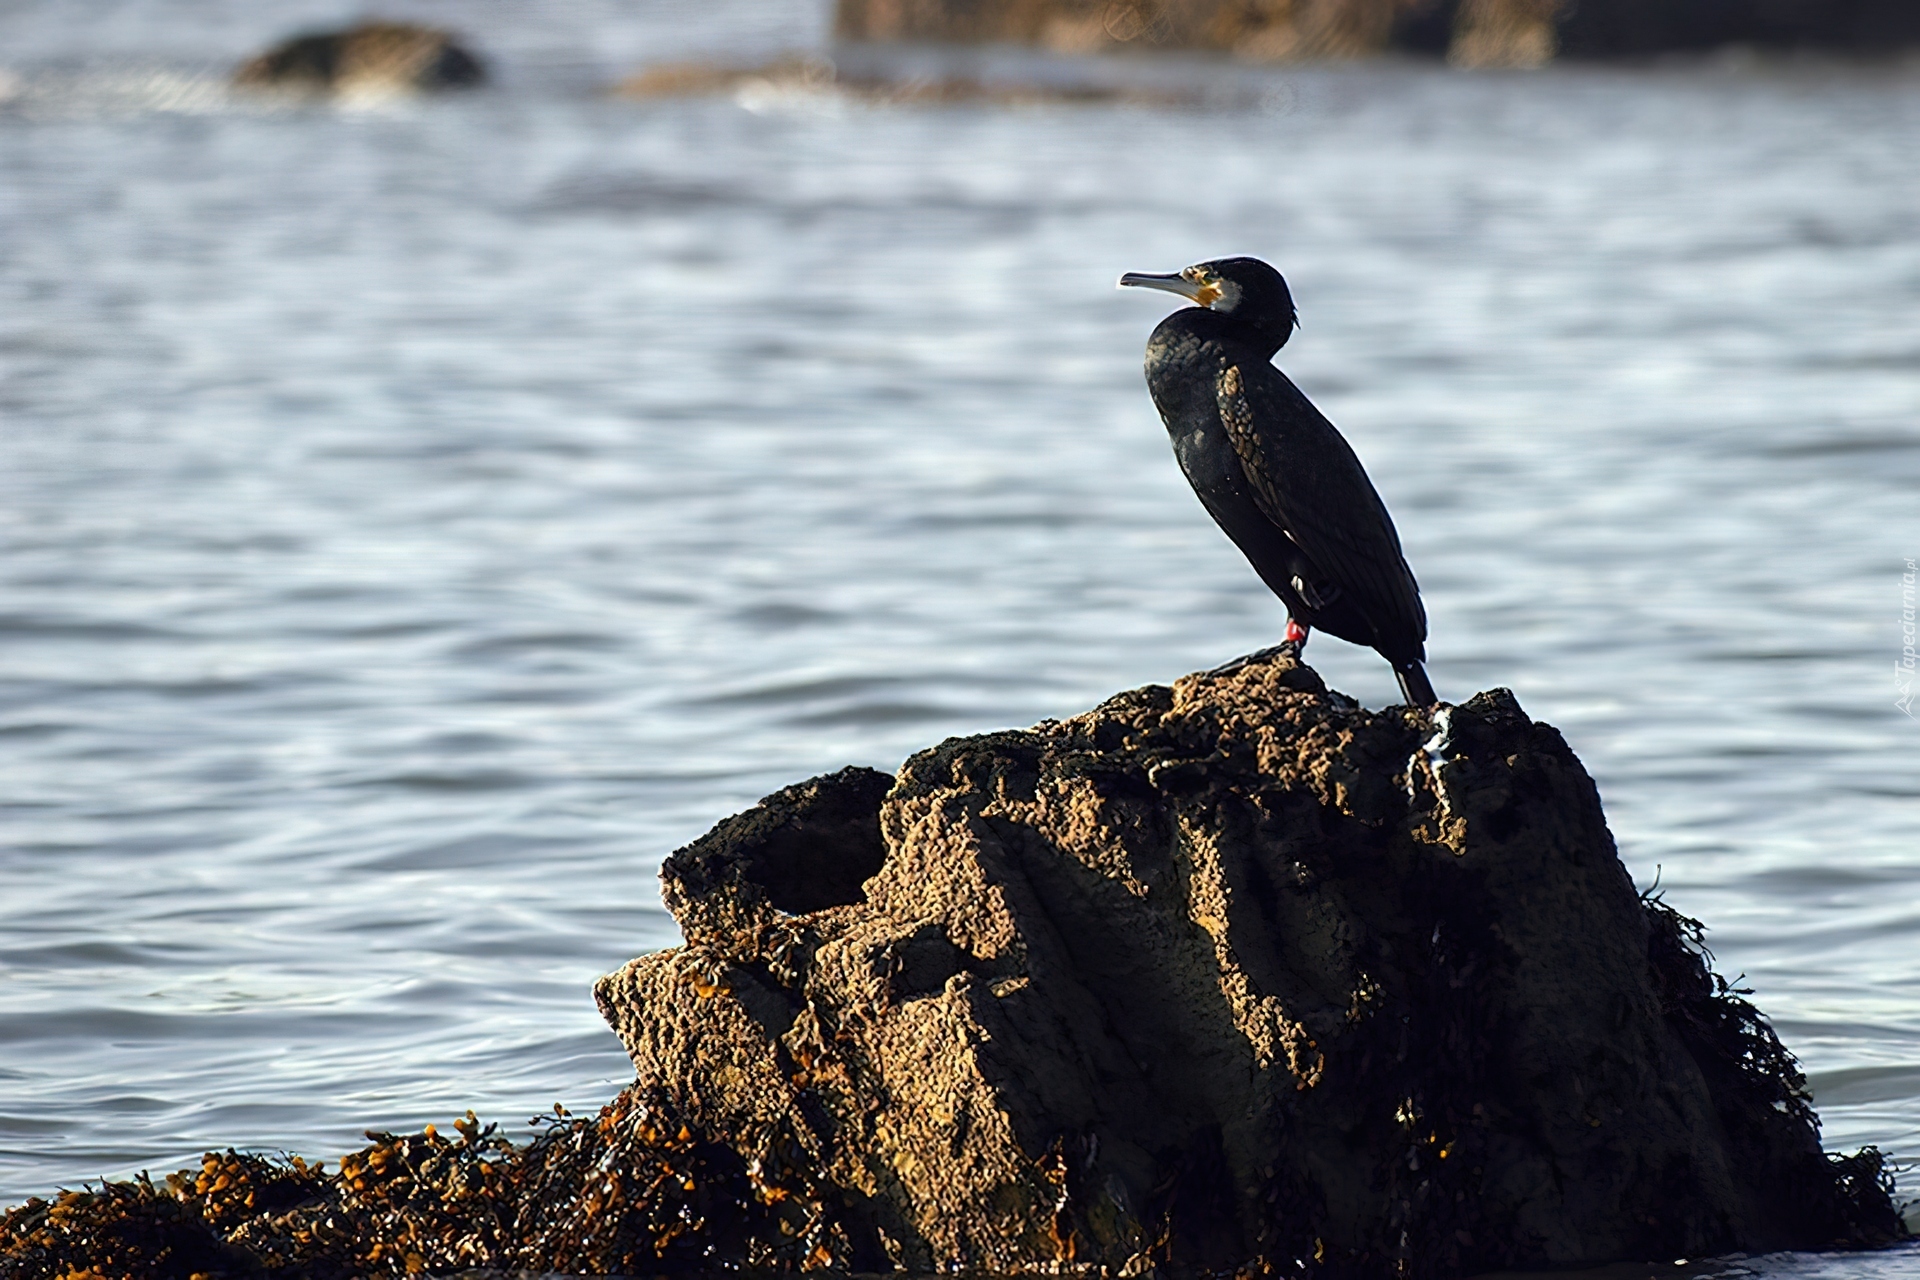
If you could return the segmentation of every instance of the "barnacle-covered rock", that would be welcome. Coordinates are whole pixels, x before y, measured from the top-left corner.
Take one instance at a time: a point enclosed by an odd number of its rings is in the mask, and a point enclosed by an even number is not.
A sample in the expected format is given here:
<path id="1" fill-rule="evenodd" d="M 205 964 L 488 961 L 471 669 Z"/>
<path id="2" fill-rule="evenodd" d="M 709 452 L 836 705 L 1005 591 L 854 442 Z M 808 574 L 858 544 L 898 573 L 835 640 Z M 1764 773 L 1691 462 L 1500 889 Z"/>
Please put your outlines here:
<path id="1" fill-rule="evenodd" d="M 1876 1152 L 1840 1161 L 1823 1154 L 1802 1078 L 1761 1017 L 1708 972 L 1697 926 L 1636 892 L 1608 834 L 1595 786 L 1556 730 L 1530 720 L 1505 690 L 1432 711 L 1365 711 L 1287 657 L 1126 693 L 1069 721 L 946 742 L 909 760 L 886 792 L 871 772 L 849 771 L 783 791 L 667 861 L 668 896 L 689 943 L 633 962 L 597 985 L 601 1008 L 630 1051 L 644 1089 L 750 1164 L 778 1143 L 816 1190 L 820 1262 L 990 1272 L 1260 1265 L 1306 1274 L 1446 1276 L 1497 1268 L 1884 1243 L 1903 1234 Z"/>

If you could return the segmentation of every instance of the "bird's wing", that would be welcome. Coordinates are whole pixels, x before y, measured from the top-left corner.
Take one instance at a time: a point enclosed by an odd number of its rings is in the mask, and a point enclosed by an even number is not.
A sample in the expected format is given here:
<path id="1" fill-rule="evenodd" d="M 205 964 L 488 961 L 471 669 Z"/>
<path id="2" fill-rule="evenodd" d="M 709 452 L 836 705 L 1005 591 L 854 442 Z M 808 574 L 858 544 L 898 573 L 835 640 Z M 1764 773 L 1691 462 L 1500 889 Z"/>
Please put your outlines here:
<path id="1" fill-rule="evenodd" d="M 1426 620 L 1415 580 L 1405 561 L 1391 518 L 1349 444 L 1302 394 L 1270 365 L 1250 370 L 1229 361 L 1216 377 L 1216 399 L 1223 425 L 1260 508 L 1365 613 L 1385 647 L 1418 651 L 1426 636 Z"/>

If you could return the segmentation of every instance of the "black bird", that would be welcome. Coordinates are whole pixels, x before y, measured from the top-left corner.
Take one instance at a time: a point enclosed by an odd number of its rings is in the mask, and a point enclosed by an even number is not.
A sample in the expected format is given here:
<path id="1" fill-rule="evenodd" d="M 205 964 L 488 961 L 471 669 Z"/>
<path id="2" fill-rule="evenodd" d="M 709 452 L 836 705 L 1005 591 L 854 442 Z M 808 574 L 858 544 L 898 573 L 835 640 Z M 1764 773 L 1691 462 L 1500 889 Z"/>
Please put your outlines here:
<path id="1" fill-rule="evenodd" d="M 1237 257 L 1204 262 L 1169 275 L 1127 273 L 1118 283 L 1177 293 L 1198 305 L 1172 313 L 1156 327 L 1148 343 L 1145 370 L 1151 395 L 1168 429 L 1179 464 L 1202 503 L 1290 612 L 1285 641 L 1298 650 L 1313 627 L 1380 652 L 1392 665 L 1408 702 L 1426 708 L 1438 701 L 1423 668 L 1427 625 L 1416 581 L 1406 563 L 1393 522 L 1355 454 L 1335 428 L 1271 361 L 1298 323 L 1291 294 L 1281 274 L 1259 259 Z"/>

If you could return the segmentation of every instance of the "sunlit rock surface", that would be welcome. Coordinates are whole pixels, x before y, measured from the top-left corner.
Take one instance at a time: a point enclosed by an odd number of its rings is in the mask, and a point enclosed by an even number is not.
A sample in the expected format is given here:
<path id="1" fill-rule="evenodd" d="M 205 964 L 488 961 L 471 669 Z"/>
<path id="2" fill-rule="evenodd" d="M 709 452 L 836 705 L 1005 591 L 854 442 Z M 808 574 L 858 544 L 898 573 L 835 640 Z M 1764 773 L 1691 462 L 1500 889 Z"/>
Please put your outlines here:
<path id="1" fill-rule="evenodd" d="M 1219 1269 L 1258 1260 L 1291 1272 L 1389 1276 L 1882 1243 L 1901 1236 L 1877 1155 L 1825 1157 L 1800 1074 L 1758 1014 L 1708 974 L 1695 925 L 1636 893 L 1608 834 L 1595 786 L 1555 729 L 1530 721 L 1504 690 L 1450 709 L 1365 711 L 1283 657 L 1124 694 L 1073 720 L 943 743 L 910 759 L 896 778 L 852 769 L 781 791 L 672 857 L 661 874 L 687 945 L 636 960 L 597 985 L 599 1005 L 630 1051 L 642 1091 L 753 1168 L 801 1169 L 832 1206 L 820 1256 L 847 1266 L 1012 1271 L 1075 1264 L 1134 1274 L 1156 1264 Z"/>

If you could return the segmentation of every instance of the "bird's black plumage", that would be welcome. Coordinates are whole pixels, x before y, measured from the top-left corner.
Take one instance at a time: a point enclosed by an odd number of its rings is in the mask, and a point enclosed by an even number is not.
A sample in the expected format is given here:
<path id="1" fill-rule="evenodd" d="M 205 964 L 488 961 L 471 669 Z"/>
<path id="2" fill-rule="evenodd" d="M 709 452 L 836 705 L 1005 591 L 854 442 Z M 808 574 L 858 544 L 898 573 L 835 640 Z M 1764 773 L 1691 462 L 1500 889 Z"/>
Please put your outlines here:
<path id="1" fill-rule="evenodd" d="M 1179 463 L 1204 506 L 1299 623 L 1378 650 L 1392 664 L 1408 701 L 1424 707 L 1437 701 L 1424 671 L 1427 624 L 1416 581 L 1406 563 L 1393 522 L 1355 454 L 1335 428 L 1271 361 L 1297 323 L 1290 293 L 1280 273 L 1255 258 L 1231 258 L 1202 263 L 1170 276 L 1128 274 L 1120 283 L 1177 292 L 1199 304 L 1173 313 L 1158 325 L 1147 344 L 1146 375 L 1152 397 L 1166 425 Z"/>

